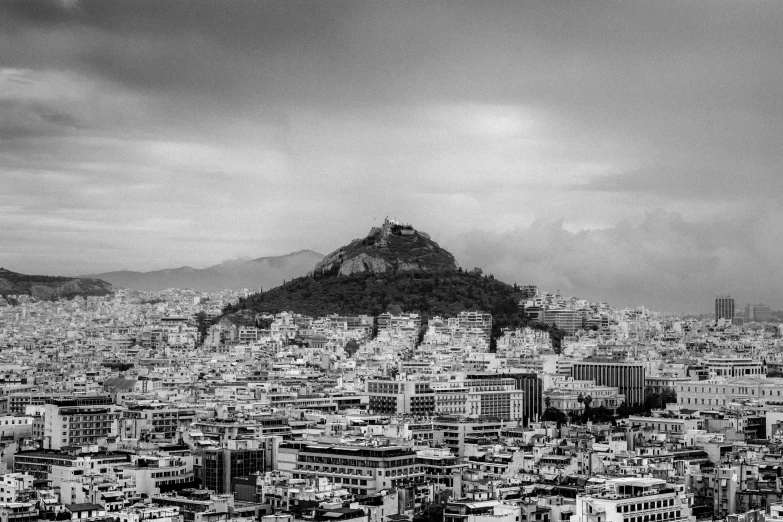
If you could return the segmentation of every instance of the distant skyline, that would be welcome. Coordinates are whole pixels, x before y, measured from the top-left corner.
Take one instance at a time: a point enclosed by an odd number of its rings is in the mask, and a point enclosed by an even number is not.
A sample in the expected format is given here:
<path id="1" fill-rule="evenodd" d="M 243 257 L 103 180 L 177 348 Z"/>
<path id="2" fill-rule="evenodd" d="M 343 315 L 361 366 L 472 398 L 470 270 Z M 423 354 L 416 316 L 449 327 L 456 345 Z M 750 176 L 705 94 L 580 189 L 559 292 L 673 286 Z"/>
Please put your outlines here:
<path id="1" fill-rule="evenodd" d="M 545 2 L 391 2 L 6 0 L 0 10 L 0 266 L 24 273 L 75 275 L 125 269 L 144 271 L 188 265 L 201 268 L 239 257 L 276 256 L 307 248 L 327 254 L 392 215 L 430 234 L 465 267 L 479 266 L 503 280 L 622 306 L 643 305 L 666 312 L 710 312 L 717 295 L 730 293 L 740 304 L 762 302 L 780 309 L 783 290 L 783 210 L 779 203 L 783 187 L 783 61 L 783 3 L 706 1 L 625 3 Z"/>

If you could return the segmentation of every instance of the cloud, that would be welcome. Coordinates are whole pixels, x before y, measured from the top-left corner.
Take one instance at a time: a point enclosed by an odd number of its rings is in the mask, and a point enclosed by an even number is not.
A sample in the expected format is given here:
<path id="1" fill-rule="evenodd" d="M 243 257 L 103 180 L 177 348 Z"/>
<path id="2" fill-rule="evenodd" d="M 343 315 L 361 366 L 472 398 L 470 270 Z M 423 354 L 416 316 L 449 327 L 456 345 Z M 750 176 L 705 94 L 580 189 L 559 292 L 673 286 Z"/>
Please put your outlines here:
<path id="1" fill-rule="evenodd" d="M 457 258 L 465 266 L 483 266 L 485 270 L 504 280 L 537 285 L 548 292 L 560 289 L 563 294 L 607 302 L 620 306 L 644 305 L 672 312 L 685 311 L 708 311 L 716 294 L 730 292 L 739 299 L 777 303 L 781 290 L 781 271 L 776 262 L 777 250 L 764 248 L 769 242 L 782 240 L 780 232 L 769 233 L 765 225 L 768 215 L 738 221 L 729 219 L 710 223 L 688 222 L 681 215 L 659 209 L 645 214 L 641 220 L 621 222 L 609 228 L 572 232 L 564 229 L 562 221 L 536 221 L 532 225 L 503 233 L 475 230 L 458 237 Z"/>
<path id="2" fill-rule="evenodd" d="M 513 277 L 603 297 L 601 284 L 612 290 L 607 298 L 647 303 L 644 286 L 660 306 L 693 305 L 678 297 L 733 285 L 769 295 L 758 280 L 776 274 L 773 261 L 783 253 L 774 231 L 783 225 L 776 198 L 781 189 L 779 136 L 783 133 L 783 66 L 777 55 L 783 32 L 783 3 L 640 3 L 617 6 L 583 3 L 401 3 L 265 1 L 49 0 L 0 1 L 0 240 L 2 256 L 29 270 L 68 273 L 100 272 L 123 266 L 144 270 L 184 265 L 207 266 L 238 252 L 269 256 L 306 248 L 327 252 L 364 233 L 387 213 L 409 221 L 448 247 L 465 230 L 480 229 L 461 256 Z"/>

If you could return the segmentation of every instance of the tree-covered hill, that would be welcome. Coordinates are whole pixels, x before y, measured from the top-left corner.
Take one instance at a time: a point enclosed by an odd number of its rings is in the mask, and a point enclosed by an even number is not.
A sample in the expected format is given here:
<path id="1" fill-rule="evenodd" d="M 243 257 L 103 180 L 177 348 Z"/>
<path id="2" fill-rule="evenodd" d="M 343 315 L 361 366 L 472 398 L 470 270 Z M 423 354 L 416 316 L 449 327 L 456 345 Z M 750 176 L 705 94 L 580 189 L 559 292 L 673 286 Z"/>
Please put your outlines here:
<path id="1" fill-rule="evenodd" d="M 426 320 L 434 316 L 453 317 L 463 311 L 477 310 L 489 312 L 493 315 L 493 338 L 499 336 L 501 329 L 519 327 L 527 325 L 550 331 L 558 346 L 562 332 L 544 325 L 531 324 L 517 308 L 521 295 L 516 287 L 482 274 L 478 271 L 468 272 L 460 270 L 455 271 L 435 272 L 407 272 L 387 274 L 362 273 L 339 277 L 323 278 L 304 277 L 292 280 L 281 286 L 243 299 L 224 309 L 224 317 L 241 324 L 252 324 L 256 314 L 271 314 L 287 311 L 318 317 L 331 314 L 348 315 L 366 314 L 376 316 L 386 311 L 390 306 L 397 305 L 404 311 L 418 313 Z"/>
<path id="2" fill-rule="evenodd" d="M 360 314 L 377 315 L 384 312 L 391 305 L 397 305 L 407 312 L 415 312 L 429 318 L 436 315 L 452 317 L 465 310 L 483 310 L 498 315 L 517 315 L 517 303 L 520 296 L 514 287 L 491 277 L 474 273 L 458 272 L 421 273 L 404 272 L 391 274 L 360 273 L 349 276 L 317 279 L 306 277 L 295 279 L 279 287 L 249 297 L 232 306 L 227 307 L 225 313 L 230 314 L 247 308 L 258 313 L 275 313 L 283 311 L 292 311 L 313 316 L 322 316 L 335 313 L 356 315 Z"/>

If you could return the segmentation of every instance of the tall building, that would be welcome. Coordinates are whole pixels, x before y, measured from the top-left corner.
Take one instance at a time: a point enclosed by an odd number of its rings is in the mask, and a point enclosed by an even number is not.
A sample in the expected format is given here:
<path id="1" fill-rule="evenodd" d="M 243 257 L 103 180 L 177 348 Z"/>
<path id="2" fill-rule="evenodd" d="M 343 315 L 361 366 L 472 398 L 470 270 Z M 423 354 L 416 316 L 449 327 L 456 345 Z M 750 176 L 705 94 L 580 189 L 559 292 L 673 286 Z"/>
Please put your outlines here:
<path id="1" fill-rule="evenodd" d="M 471 372 L 466 375 L 468 380 L 475 379 L 514 379 L 516 390 L 520 390 L 524 392 L 524 400 L 521 417 L 525 426 L 532 421 L 537 421 L 539 417 L 543 412 L 543 381 L 537 374 L 533 373 L 503 371 L 505 372 Z"/>
<path id="2" fill-rule="evenodd" d="M 273 464 L 266 459 L 266 450 L 260 441 L 251 439 L 245 440 L 231 440 L 222 448 L 209 449 L 204 452 L 202 463 L 202 486 L 206 489 L 213 491 L 219 494 L 233 494 L 235 478 L 244 477 L 256 473 L 262 473 L 271 469 Z"/>
<path id="3" fill-rule="evenodd" d="M 747 304 L 745 307 L 745 312 L 744 317 L 746 321 L 750 322 L 754 321 L 759 322 L 764 322 L 769 320 L 771 315 L 771 308 L 763 304 L 760 303 L 756 304 Z"/>
<path id="4" fill-rule="evenodd" d="M 583 314 L 580 312 L 575 310 L 559 309 L 545 309 L 543 313 L 543 322 L 547 324 L 553 324 L 558 328 L 572 334 L 582 327 L 583 320 Z"/>
<path id="5" fill-rule="evenodd" d="M 735 303 L 733 298 L 729 295 L 720 296 L 715 299 L 715 319 L 733 319 L 735 310 Z"/>
<path id="6" fill-rule="evenodd" d="M 598 385 L 615 387 L 623 394 L 628 405 L 642 404 L 644 400 L 645 386 L 645 367 L 643 363 L 629 362 L 618 359 L 592 357 L 573 363 L 571 367 L 571 376 L 576 380 L 592 380 Z"/>

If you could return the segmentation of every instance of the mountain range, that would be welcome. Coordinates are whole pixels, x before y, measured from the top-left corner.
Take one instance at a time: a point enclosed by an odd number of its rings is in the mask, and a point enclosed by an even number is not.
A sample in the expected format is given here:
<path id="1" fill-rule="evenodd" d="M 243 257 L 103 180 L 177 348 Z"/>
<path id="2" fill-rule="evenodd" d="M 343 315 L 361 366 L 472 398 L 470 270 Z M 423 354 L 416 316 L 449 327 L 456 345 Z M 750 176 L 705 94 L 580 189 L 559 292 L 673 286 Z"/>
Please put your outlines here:
<path id="1" fill-rule="evenodd" d="M 145 272 L 129 271 L 124 270 L 90 275 L 84 277 L 97 278 L 107 281 L 116 287 L 148 291 L 164 290 L 170 288 L 189 288 L 202 291 L 217 291 L 225 289 L 237 289 L 246 288 L 251 289 L 270 288 L 280 285 L 285 281 L 307 274 L 312 268 L 314 264 L 322 260 L 324 256 L 311 250 L 302 250 L 281 256 L 264 257 L 248 260 L 228 260 L 216 265 L 201 269 L 186 266 L 182 267 Z"/>
<path id="2" fill-rule="evenodd" d="M 38 299 L 47 300 L 62 298 L 69 298 L 77 296 L 103 296 L 113 292 L 114 288 L 106 281 L 94 278 L 80 278 L 21 274 L 0 268 L 0 296 L 17 295 L 29 295 Z"/>

